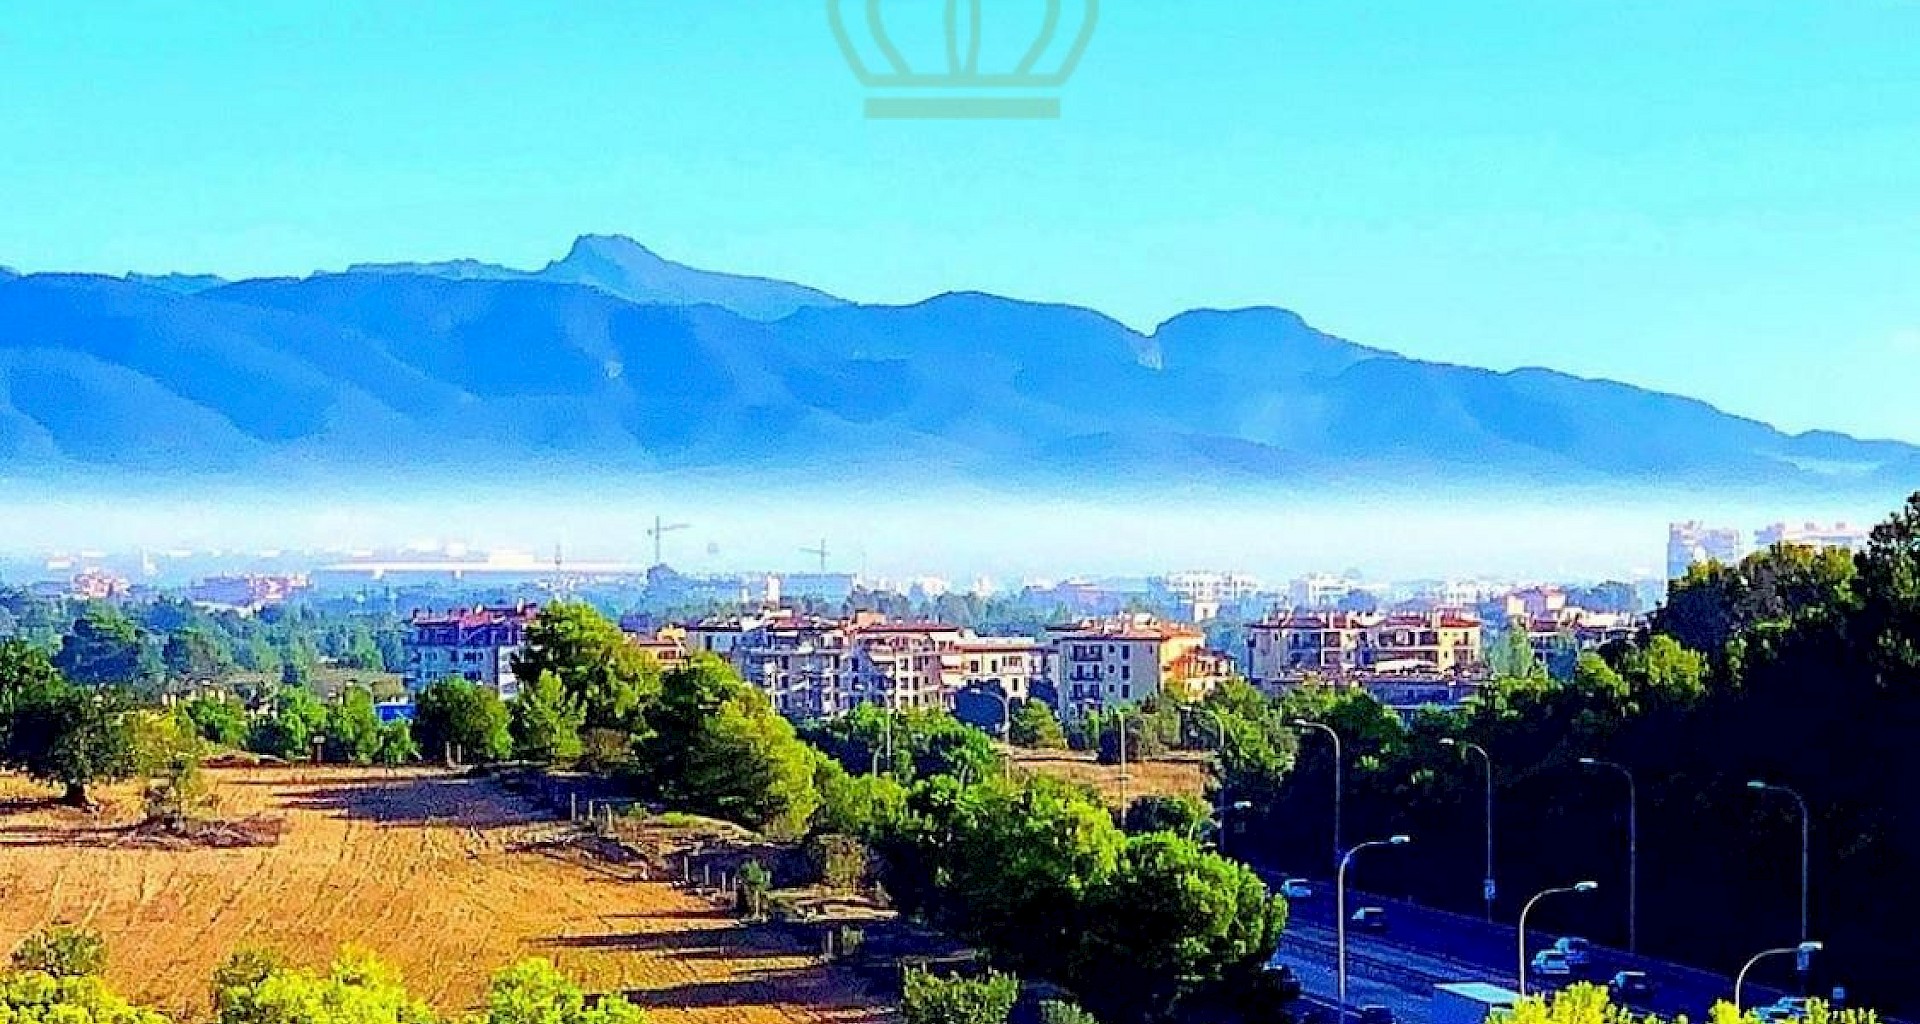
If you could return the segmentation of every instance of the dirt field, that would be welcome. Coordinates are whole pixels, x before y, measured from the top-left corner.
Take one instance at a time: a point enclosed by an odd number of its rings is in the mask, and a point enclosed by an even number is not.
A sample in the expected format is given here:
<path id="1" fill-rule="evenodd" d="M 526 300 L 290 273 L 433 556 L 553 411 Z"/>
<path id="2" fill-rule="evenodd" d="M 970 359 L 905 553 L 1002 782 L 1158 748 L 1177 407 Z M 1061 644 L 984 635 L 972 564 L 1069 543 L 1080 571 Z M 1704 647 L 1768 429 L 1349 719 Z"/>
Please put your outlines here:
<path id="1" fill-rule="evenodd" d="M 320 965 L 346 942 L 370 948 L 402 971 L 412 989 L 444 1012 L 473 1008 L 491 972 L 521 956 L 546 956 L 594 990 L 624 990 L 661 1024 L 863 1024 L 890 1017 L 845 973 L 824 968 L 768 931 L 742 929 L 698 898 L 589 858 L 557 841 L 564 833 L 533 807 L 486 783 L 425 772 L 234 768 L 211 772 L 224 818 L 258 814 L 284 816 L 285 836 L 274 848 L 163 850 L 134 847 L 119 830 L 125 819 L 49 807 L 40 800 L 48 792 L 0 777 L 0 951 L 49 922 L 83 923 L 102 931 L 109 943 L 111 980 L 123 993 L 193 1021 L 208 1017 L 207 978 L 235 947 L 260 944 L 281 950 L 299 964 Z M 130 790 L 103 793 L 119 808 L 133 805 Z"/>
<path id="2" fill-rule="evenodd" d="M 1144 762 L 1127 764 L 1125 790 L 1128 799 L 1150 794 L 1204 796 L 1209 760 L 1206 754 L 1176 754 Z M 1015 750 L 1015 769 L 1052 775 L 1095 786 L 1105 800 L 1117 807 L 1121 801 L 1122 785 L 1118 765 L 1101 765 L 1090 752 Z"/>

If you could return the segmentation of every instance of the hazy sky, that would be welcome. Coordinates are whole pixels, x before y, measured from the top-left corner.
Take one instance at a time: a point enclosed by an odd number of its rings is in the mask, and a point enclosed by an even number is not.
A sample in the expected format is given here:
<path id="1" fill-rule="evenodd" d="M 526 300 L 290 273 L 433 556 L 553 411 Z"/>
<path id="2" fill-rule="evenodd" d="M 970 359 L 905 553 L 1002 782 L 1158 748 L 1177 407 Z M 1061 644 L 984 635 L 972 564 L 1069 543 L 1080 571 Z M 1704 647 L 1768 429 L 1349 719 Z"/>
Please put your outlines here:
<path id="1" fill-rule="evenodd" d="M 868 122 L 818 0 L 254 0 L 245 4 L 144 0 L 99 4 L 15 0 L 0 23 L 0 263 L 38 269 L 303 273 L 359 260 L 466 256 L 538 266 L 586 231 L 628 233 L 686 262 L 801 279 L 862 300 L 907 300 L 962 287 L 1094 305 L 1143 327 L 1193 305 L 1280 304 L 1348 337 L 1421 356 L 1502 367 L 1543 365 L 1681 391 L 1792 429 L 1826 426 L 1920 441 L 1920 404 L 1908 400 L 1920 348 L 1920 0 L 1111 0 L 1057 123 Z M 1038 0 L 988 0 L 988 9 L 1033 6 Z"/>

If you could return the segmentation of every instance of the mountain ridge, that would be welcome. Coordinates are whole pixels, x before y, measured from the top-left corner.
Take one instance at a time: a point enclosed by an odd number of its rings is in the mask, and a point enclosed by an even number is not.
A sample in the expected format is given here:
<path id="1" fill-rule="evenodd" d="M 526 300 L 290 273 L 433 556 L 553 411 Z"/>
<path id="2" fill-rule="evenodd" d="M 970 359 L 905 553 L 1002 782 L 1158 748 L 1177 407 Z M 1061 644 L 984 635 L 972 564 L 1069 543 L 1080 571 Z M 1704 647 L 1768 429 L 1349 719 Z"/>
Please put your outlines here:
<path id="1" fill-rule="evenodd" d="M 902 305 L 855 304 L 801 285 L 687 268 L 619 236 L 585 236 L 539 272 L 472 261 L 355 265 L 342 272 L 206 284 L 207 277 L 116 278 L 68 274 L 0 275 L 0 474 L 80 466 L 111 473 L 460 471 L 512 463 L 628 473 L 811 474 L 830 484 L 837 466 L 916 479 L 979 481 L 1046 492 L 1184 484 L 1298 491 L 1346 484 L 1462 491 L 1515 484 L 1886 491 L 1920 480 L 1920 446 L 1820 430 L 1790 434 L 1695 399 L 1534 366 L 1502 371 L 1423 360 L 1336 337 L 1280 306 L 1187 310 L 1144 332 L 1087 308 L 957 291 Z"/>

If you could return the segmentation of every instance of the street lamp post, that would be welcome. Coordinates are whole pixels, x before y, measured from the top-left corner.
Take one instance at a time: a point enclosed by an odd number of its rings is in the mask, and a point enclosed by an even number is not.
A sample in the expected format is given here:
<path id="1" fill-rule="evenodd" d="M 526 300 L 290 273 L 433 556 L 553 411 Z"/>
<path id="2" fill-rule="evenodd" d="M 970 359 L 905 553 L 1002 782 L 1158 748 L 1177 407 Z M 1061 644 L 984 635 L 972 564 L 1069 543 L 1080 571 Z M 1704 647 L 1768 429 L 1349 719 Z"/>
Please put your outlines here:
<path id="1" fill-rule="evenodd" d="M 1527 995 L 1528 989 L 1527 980 L 1529 964 L 1527 942 L 1527 919 L 1535 905 L 1546 898 L 1555 895 L 1574 893 L 1588 893 L 1598 889 L 1598 882 L 1583 881 L 1571 886 L 1551 888 L 1536 895 L 1525 904 L 1521 913 L 1518 926 L 1518 966 L 1519 994 L 1523 997 Z"/>
<path id="2" fill-rule="evenodd" d="M 1625 778 L 1628 790 L 1629 874 L 1629 951 L 1637 954 L 1637 903 L 1638 851 L 1637 828 L 1637 787 L 1635 778 L 1630 768 L 1619 763 L 1584 757 L 1578 762 L 1584 766 L 1617 771 Z"/>
<path id="3" fill-rule="evenodd" d="M 1221 710 L 1215 707 L 1201 706 L 1200 710 L 1212 717 L 1216 726 L 1218 739 L 1216 750 L 1216 769 L 1219 775 L 1220 784 L 1219 803 L 1220 831 L 1219 852 L 1224 855 L 1227 848 L 1228 812 L 1235 808 L 1244 809 L 1251 806 L 1247 801 L 1229 804 L 1225 758 L 1229 738 Z"/>
<path id="4" fill-rule="evenodd" d="M 1335 866 L 1340 865 L 1342 858 L 1342 848 L 1343 759 L 1341 739 L 1337 731 L 1327 724 L 1300 718 L 1292 723 L 1297 728 L 1324 732 L 1331 738 L 1334 752 L 1333 852 Z"/>
<path id="5" fill-rule="evenodd" d="M 1748 783 L 1748 788 L 1761 792 L 1777 792 L 1791 797 L 1797 805 L 1801 816 L 1801 836 L 1802 840 L 1801 861 L 1800 925 L 1800 940 L 1804 944 L 1808 942 L 1809 930 L 1810 830 L 1810 814 L 1807 802 L 1797 790 L 1756 779 Z"/>
<path id="6" fill-rule="evenodd" d="M 1218 853 L 1224 857 L 1228 852 L 1228 838 L 1230 821 L 1229 812 L 1250 810 L 1252 806 L 1250 801 L 1242 800 L 1223 805 L 1220 814 L 1220 833 L 1217 849 Z"/>
<path id="7" fill-rule="evenodd" d="M 994 688 L 983 690 L 997 699 L 1002 704 L 1003 712 L 1000 732 L 1002 743 L 1009 748 L 1002 756 L 1003 766 L 1003 781 L 1011 782 L 1011 765 L 1012 761 L 1010 736 L 1011 718 L 1011 697 L 998 683 Z"/>
<path id="8" fill-rule="evenodd" d="M 1813 954 L 1823 950 L 1823 943 L 1816 941 L 1804 941 L 1796 946 L 1766 950 L 1756 955 L 1746 963 L 1736 977 L 1733 996 L 1734 1005 L 1736 1012 L 1744 1012 L 1744 1005 L 1742 999 L 1744 984 L 1749 971 L 1761 961 L 1770 957 L 1792 954 L 1797 955 L 1803 970 Z"/>
<path id="9" fill-rule="evenodd" d="M 1454 747 L 1478 754 L 1484 762 L 1486 771 L 1485 806 L 1485 871 L 1483 887 L 1487 921 L 1492 922 L 1496 895 L 1494 851 L 1494 791 L 1493 768 L 1490 755 L 1485 748 L 1474 743 L 1461 741 L 1448 737 L 1440 740 L 1441 746 Z"/>
<path id="10" fill-rule="evenodd" d="M 1348 1010 L 1347 985 L 1347 949 L 1346 878 L 1348 866 L 1355 855 L 1366 849 L 1389 846 L 1402 846 L 1411 842 L 1411 837 L 1404 835 L 1395 835 L 1388 839 L 1361 843 L 1338 858 L 1336 877 L 1337 953 L 1337 981 L 1340 1024 L 1345 1024 Z"/>

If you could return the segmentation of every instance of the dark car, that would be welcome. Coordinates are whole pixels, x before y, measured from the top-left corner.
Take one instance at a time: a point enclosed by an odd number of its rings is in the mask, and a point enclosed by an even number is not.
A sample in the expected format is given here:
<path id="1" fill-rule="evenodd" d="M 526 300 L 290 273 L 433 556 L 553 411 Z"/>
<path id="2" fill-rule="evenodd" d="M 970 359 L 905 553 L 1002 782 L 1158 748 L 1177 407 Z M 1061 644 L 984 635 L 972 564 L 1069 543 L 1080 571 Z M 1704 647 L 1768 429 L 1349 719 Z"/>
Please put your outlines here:
<path id="1" fill-rule="evenodd" d="M 1351 916 L 1350 921 L 1351 925 L 1362 930 L 1381 932 L 1387 931 L 1389 926 L 1386 912 L 1383 908 L 1375 906 L 1358 908 Z"/>
<path id="2" fill-rule="evenodd" d="M 1269 963 L 1261 970 L 1260 983 L 1268 997 L 1279 1002 L 1288 1002 L 1299 999 L 1303 992 L 1303 985 L 1293 970 L 1287 965 Z"/>
<path id="3" fill-rule="evenodd" d="M 1360 1007 L 1357 1016 L 1358 1024 L 1396 1024 L 1396 1018 L 1392 1009 L 1386 1006 L 1377 1004 L 1369 1004 Z"/>
<path id="4" fill-rule="evenodd" d="M 1643 1005 L 1651 1001 L 1655 993 L 1655 987 L 1652 979 L 1643 971 L 1622 971 L 1615 974 L 1608 984 L 1608 992 L 1613 1002 L 1630 1005 Z"/>

